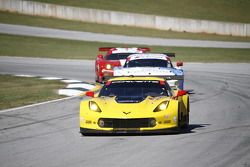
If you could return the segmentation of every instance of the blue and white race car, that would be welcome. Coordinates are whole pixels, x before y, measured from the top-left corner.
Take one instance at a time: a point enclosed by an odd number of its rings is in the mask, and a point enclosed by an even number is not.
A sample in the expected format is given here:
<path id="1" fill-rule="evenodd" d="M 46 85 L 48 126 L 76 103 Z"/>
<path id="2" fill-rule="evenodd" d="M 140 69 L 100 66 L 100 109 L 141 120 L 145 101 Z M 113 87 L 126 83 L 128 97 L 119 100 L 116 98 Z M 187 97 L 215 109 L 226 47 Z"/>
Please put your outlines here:
<path id="1" fill-rule="evenodd" d="M 115 67 L 113 72 L 113 76 L 115 77 L 122 76 L 152 76 L 165 78 L 171 87 L 175 86 L 179 89 L 183 90 L 184 86 L 184 72 L 182 68 L 183 64 L 182 62 L 177 62 L 176 67 L 173 66 L 170 58 L 171 57 L 166 54 L 152 53 L 143 53 L 139 54 L 133 54 L 127 57 L 126 61 L 123 67 Z M 170 56 L 173 57 L 173 55 Z"/>

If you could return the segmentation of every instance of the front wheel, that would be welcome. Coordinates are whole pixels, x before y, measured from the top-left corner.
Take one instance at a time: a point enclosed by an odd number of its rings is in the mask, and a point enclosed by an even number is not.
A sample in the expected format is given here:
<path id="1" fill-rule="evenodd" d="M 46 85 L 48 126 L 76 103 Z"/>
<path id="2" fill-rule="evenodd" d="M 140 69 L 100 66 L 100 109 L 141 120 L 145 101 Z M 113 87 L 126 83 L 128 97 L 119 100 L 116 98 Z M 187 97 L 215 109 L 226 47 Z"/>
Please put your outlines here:
<path id="1" fill-rule="evenodd" d="M 178 103 L 178 126 L 177 130 L 178 128 L 178 133 L 182 132 L 181 131 L 182 125 L 182 114 L 180 110 L 180 103 Z"/>
<path id="2" fill-rule="evenodd" d="M 99 83 L 99 82 L 97 78 L 95 78 L 95 82 L 98 83 Z"/>
<path id="3" fill-rule="evenodd" d="M 189 122 L 189 113 L 187 113 L 187 115 L 185 117 L 185 125 L 184 123 L 183 128 L 186 128 L 184 129 L 188 128 Z"/>
<path id="4" fill-rule="evenodd" d="M 96 75 L 95 81 L 96 79 L 96 83 L 98 83 L 102 84 L 103 82 L 103 77 L 97 76 Z"/>
<path id="5" fill-rule="evenodd" d="M 189 116 L 190 108 L 189 103 L 189 99 L 188 97 L 187 103 L 187 107 L 186 111 L 187 113 L 185 117 L 185 123 L 183 128 L 188 128 L 189 122 Z"/>

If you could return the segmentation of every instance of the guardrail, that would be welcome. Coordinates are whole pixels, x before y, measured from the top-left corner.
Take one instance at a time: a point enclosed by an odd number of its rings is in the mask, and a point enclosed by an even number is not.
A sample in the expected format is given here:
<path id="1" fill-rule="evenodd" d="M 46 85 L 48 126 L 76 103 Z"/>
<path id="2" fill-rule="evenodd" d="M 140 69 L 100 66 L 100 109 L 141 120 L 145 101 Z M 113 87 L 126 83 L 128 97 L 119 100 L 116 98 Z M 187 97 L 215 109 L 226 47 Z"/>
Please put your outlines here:
<path id="1" fill-rule="evenodd" d="M 94 9 L 82 8 L 66 6 L 36 2 L 23 0 L 0 0 L 0 10 L 4 11 L 8 11 L 21 13 L 25 14 L 42 16 L 81 21 L 107 24 L 120 25 L 133 26 L 140 27 L 157 29 L 162 30 L 168 30 L 180 32 L 203 33 L 215 34 L 224 35 L 241 36 L 250 37 L 250 24 L 246 23 L 242 23 L 222 22 L 216 21 L 200 20 L 179 18 L 160 16 L 131 13 L 111 11 Z"/>

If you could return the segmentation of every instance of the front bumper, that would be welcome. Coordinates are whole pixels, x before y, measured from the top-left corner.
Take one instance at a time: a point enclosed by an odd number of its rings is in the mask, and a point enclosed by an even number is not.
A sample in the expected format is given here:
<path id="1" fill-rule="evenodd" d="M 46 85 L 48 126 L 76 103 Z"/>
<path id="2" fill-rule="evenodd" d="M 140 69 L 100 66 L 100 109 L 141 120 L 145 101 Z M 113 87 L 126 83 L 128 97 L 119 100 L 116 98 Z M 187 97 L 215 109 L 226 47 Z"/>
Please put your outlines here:
<path id="1" fill-rule="evenodd" d="M 93 129 L 81 128 L 80 126 L 80 133 L 83 135 L 94 134 L 98 135 L 99 134 L 166 134 L 179 133 L 180 131 L 181 130 L 177 127 L 171 128 L 160 129 L 152 130 L 143 130 L 127 129 L 111 130 L 99 130 Z"/>

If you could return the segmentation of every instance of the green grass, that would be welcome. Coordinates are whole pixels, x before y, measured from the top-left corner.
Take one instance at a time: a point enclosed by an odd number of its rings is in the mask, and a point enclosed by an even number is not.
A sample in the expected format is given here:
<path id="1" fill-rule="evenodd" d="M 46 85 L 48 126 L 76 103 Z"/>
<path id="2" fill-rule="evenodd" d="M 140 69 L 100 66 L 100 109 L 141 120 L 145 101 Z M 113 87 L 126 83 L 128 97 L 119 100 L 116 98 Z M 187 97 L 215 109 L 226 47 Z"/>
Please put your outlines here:
<path id="1" fill-rule="evenodd" d="M 35 57 L 52 58 L 78 59 L 95 59 L 98 52 L 98 47 L 112 46 L 117 47 L 121 46 L 125 46 L 129 47 L 135 45 L 125 45 L 109 43 L 82 41 L 65 40 L 59 39 L 55 39 L 35 37 L 18 36 L 12 35 L 0 34 L 0 55 L 13 56 Z M 148 46 L 151 47 L 153 52 L 175 52 L 177 56 L 174 60 L 181 60 L 187 62 L 246 62 L 250 63 L 250 49 L 235 49 L 213 48 L 199 48 L 177 47 Z"/>
<path id="2" fill-rule="evenodd" d="M 182 33 L 170 31 L 165 31 L 152 29 L 120 26 L 107 25 L 103 24 L 98 24 L 82 22 L 73 21 L 43 17 L 23 15 L 15 13 L 4 12 L 0 12 L 0 22 L 2 23 L 15 24 L 35 26 L 42 27 L 47 27 L 61 29 L 72 30 L 92 32 L 110 34 L 116 34 L 132 36 L 138 36 L 155 37 L 164 38 L 187 39 L 208 40 L 231 41 L 250 41 L 250 37 L 237 37 L 217 35 L 212 34 L 196 33 L 198 34 L 192 33 Z"/>
<path id="3" fill-rule="evenodd" d="M 199 19 L 214 20 L 222 21 L 239 22 L 243 22 L 250 23 L 250 9 L 249 11 L 250 4 L 250 0 L 136 0 L 138 1 L 132 0 L 85 0 L 32 0 L 35 1 L 65 5 L 81 7 L 101 9 L 108 10 L 129 12 L 147 14 L 178 17 Z"/>
<path id="4" fill-rule="evenodd" d="M 62 96 L 57 95 L 57 89 L 65 87 L 65 84 L 59 81 L 53 81 L 43 80 L 36 78 L 18 77 L 7 75 L 0 75 L 0 109 L 4 109 L 16 107 L 26 105 L 47 101 L 55 99 L 62 98 Z"/>

